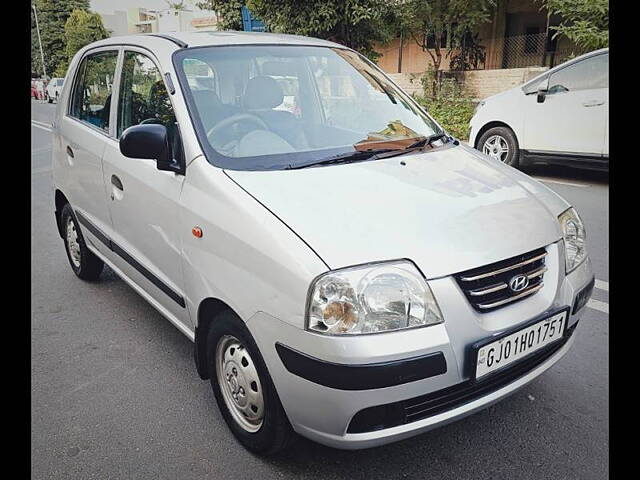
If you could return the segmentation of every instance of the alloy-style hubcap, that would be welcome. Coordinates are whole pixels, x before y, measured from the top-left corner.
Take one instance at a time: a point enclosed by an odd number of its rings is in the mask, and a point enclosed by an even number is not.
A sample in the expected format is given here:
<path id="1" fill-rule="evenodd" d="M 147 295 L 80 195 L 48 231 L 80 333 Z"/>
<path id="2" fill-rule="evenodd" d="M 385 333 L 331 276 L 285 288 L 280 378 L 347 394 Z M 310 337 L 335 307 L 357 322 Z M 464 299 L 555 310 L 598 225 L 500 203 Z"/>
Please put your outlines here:
<path id="1" fill-rule="evenodd" d="M 70 217 L 68 217 L 66 225 L 66 236 L 67 244 L 69 251 L 71 259 L 76 268 L 80 267 L 81 256 L 80 249 L 80 245 L 78 241 L 78 236 L 73 219 Z"/>
<path id="2" fill-rule="evenodd" d="M 493 135 L 486 140 L 483 146 L 483 152 L 493 158 L 502 162 L 504 162 L 507 160 L 509 153 L 509 148 L 507 143 L 505 139 L 501 136 L 497 135 Z"/>
<path id="3" fill-rule="evenodd" d="M 256 367 L 248 351 L 235 337 L 226 335 L 219 340 L 216 349 L 216 375 L 226 406 L 235 420 L 244 430 L 253 433 L 259 430 L 262 425 L 264 416 L 264 400 L 262 388 Z"/>

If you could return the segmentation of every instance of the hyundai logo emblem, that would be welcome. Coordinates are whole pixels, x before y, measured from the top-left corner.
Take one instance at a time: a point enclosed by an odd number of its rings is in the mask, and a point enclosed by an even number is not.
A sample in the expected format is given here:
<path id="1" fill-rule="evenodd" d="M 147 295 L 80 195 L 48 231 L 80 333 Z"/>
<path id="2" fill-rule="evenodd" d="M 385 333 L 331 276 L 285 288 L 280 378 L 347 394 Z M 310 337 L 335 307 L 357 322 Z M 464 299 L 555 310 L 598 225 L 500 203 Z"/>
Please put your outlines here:
<path id="1" fill-rule="evenodd" d="M 511 291 L 515 292 L 519 292 L 525 289 L 529 285 L 529 281 L 528 276 L 521 274 L 515 276 L 510 279 L 508 284 Z"/>

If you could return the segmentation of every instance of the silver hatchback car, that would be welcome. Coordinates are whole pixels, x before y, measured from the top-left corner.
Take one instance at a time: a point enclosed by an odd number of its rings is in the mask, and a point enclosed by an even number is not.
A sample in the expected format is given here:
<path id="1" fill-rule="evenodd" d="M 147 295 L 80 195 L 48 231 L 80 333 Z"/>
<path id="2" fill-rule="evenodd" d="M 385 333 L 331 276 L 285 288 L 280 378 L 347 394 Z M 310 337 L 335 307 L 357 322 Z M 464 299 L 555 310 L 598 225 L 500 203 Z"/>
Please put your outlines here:
<path id="1" fill-rule="evenodd" d="M 468 415 L 512 393 L 556 363 L 571 346 L 578 320 L 595 284 L 582 221 L 570 204 L 532 178 L 455 140 L 369 60 L 349 49 L 331 42 L 296 36 L 223 32 L 136 35 L 106 39 L 84 47 L 71 62 L 54 120 L 53 163 L 56 220 L 73 272 L 82 279 L 96 280 L 106 263 L 193 342 L 197 373 L 210 381 L 222 415 L 240 442 L 252 451 L 269 454 L 285 447 L 295 432 L 323 444 L 344 449 L 364 448 L 402 439 Z"/>

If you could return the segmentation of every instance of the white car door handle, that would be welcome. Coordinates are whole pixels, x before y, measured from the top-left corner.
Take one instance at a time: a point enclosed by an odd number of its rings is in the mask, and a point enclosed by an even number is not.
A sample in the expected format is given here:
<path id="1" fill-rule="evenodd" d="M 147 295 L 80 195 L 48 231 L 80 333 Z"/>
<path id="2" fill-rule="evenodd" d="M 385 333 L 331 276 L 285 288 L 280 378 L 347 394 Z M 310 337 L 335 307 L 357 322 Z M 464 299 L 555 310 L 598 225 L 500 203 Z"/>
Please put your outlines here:
<path id="1" fill-rule="evenodd" d="M 605 103 L 604 100 L 591 100 L 586 102 L 585 103 L 584 101 L 583 106 L 588 107 L 590 107 L 602 105 Z"/>

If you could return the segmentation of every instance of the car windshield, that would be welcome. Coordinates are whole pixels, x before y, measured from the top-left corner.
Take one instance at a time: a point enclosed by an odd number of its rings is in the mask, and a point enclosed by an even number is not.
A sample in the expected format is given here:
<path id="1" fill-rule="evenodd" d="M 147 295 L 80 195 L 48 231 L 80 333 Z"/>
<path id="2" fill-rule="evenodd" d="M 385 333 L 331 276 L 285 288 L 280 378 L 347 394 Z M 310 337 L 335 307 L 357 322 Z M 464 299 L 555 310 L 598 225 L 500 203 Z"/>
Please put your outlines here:
<path id="1" fill-rule="evenodd" d="M 223 168 L 239 170 L 264 170 L 289 168 L 355 152 L 403 149 L 422 139 L 441 132 L 440 127 L 416 105 L 414 101 L 388 81 L 379 70 L 357 53 L 346 49 L 322 47 L 296 46 L 251 46 L 201 47 L 180 50 L 174 54 L 174 61 L 197 133 L 209 161 Z"/>

